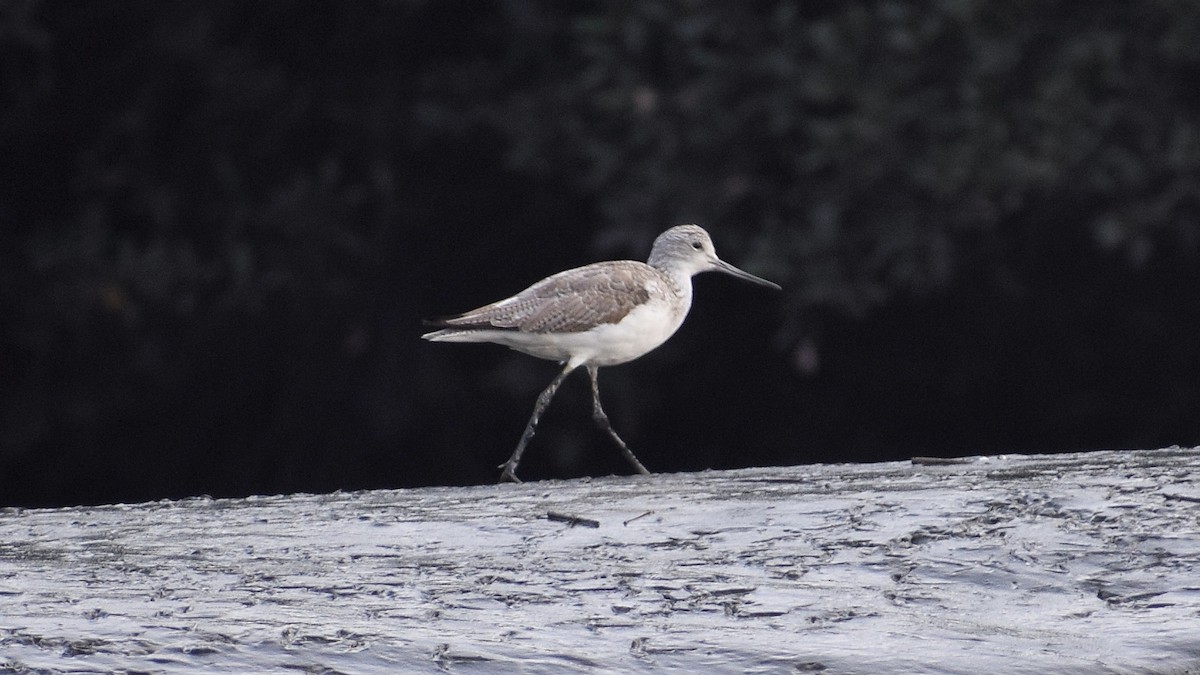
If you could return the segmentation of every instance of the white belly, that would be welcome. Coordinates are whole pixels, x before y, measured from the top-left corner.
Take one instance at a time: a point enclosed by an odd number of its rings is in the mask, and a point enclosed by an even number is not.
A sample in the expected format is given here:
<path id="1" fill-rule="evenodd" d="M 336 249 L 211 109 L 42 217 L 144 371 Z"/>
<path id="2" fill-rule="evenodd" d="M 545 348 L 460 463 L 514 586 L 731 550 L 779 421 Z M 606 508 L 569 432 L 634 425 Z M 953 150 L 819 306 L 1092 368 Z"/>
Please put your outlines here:
<path id="1" fill-rule="evenodd" d="M 607 366 L 628 362 L 641 356 L 661 345 L 677 331 L 686 315 L 687 307 L 674 306 L 662 300 L 653 300 L 632 310 L 619 323 L 599 325 L 587 331 L 568 333 L 528 333 L 497 331 L 479 331 L 475 339 L 498 343 L 533 356 L 563 362 L 570 362 L 576 367 L 584 365 Z"/>

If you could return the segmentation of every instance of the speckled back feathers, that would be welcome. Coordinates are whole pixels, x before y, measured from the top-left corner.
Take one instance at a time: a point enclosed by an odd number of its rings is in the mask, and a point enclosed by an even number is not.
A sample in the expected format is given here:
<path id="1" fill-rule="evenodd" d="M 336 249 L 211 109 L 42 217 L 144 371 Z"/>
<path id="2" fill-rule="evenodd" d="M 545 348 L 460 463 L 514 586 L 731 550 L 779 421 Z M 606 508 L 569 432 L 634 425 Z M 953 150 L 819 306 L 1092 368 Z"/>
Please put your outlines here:
<path id="1" fill-rule="evenodd" d="M 498 329 L 540 334 L 582 332 L 600 325 L 618 323 L 636 307 L 649 301 L 652 297 L 646 283 L 653 280 L 660 288 L 671 284 L 661 272 L 643 263 L 632 261 L 610 261 L 597 263 L 559 273 L 542 280 L 514 296 L 453 317 L 432 321 L 431 325 L 468 330 Z"/>

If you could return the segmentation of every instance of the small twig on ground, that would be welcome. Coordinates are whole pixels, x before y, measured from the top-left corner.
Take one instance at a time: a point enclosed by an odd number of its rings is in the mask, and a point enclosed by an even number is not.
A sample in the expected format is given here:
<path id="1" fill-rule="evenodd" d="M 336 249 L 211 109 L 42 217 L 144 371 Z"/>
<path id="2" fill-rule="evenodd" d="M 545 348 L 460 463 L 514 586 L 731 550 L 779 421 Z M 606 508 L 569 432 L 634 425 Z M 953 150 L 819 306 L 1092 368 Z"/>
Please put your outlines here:
<path id="1" fill-rule="evenodd" d="M 622 522 L 624 526 L 628 526 L 630 523 L 649 515 L 653 514 L 653 511 L 646 511 L 639 515 Z"/>
<path id="2" fill-rule="evenodd" d="M 911 463 L 915 465 L 952 465 L 973 463 L 975 460 L 972 458 L 947 458 L 924 456 L 916 456 L 911 458 Z"/>
<path id="3" fill-rule="evenodd" d="M 577 525 L 594 528 L 598 528 L 600 524 L 598 520 L 591 519 L 554 512 L 547 512 L 547 519 L 551 521 L 564 522 L 573 527 Z"/>

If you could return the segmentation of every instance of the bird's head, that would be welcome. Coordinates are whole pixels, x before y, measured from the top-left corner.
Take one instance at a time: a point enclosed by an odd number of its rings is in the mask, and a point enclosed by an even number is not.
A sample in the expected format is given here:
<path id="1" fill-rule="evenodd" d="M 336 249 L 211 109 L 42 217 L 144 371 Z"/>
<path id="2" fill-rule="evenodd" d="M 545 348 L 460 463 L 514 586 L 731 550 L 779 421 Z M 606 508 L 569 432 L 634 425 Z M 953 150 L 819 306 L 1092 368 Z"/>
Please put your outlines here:
<path id="1" fill-rule="evenodd" d="M 688 224 L 670 228 L 655 239 L 648 262 L 652 266 L 668 271 L 677 271 L 689 276 L 708 271 L 719 271 L 758 284 L 781 290 L 779 285 L 746 272 L 720 259 L 717 255 L 711 238 L 707 232 L 698 225 Z"/>

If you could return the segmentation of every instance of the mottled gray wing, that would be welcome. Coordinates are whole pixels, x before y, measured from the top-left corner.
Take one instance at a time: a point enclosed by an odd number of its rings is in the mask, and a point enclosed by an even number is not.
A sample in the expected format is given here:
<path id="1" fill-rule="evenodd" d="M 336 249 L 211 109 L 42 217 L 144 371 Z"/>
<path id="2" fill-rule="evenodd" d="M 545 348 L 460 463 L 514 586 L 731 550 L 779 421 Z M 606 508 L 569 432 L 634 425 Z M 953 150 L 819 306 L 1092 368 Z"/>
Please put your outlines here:
<path id="1" fill-rule="evenodd" d="M 631 261 L 613 261 L 593 264 L 559 273 L 538 282 L 514 296 L 448 319 L 437 321 L 435 325 L 485 329 L 508 329 L 532 333 L 581 332 L 597 325 L 617 323 L 635 307 L 651 299 L 645 283 L 658 273 L 645 264 Z"/>

